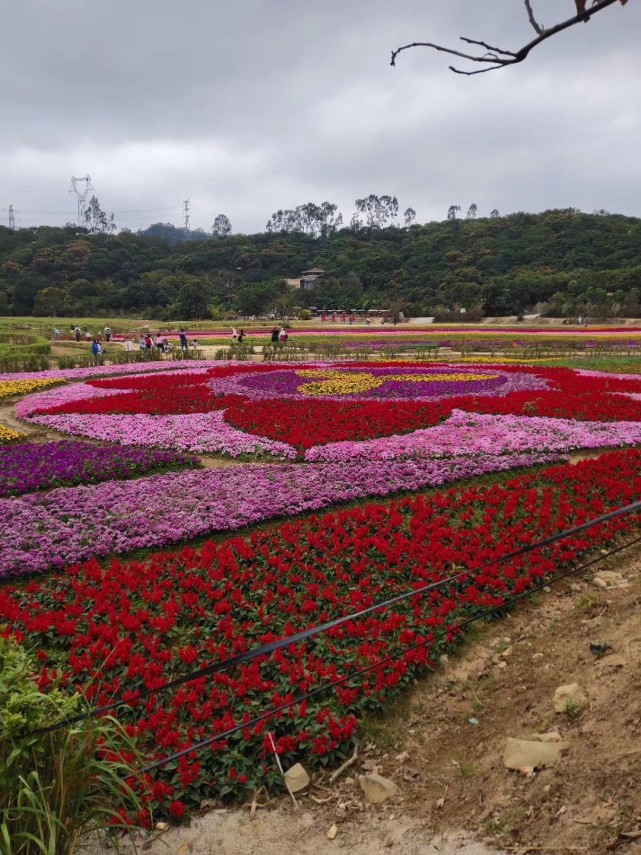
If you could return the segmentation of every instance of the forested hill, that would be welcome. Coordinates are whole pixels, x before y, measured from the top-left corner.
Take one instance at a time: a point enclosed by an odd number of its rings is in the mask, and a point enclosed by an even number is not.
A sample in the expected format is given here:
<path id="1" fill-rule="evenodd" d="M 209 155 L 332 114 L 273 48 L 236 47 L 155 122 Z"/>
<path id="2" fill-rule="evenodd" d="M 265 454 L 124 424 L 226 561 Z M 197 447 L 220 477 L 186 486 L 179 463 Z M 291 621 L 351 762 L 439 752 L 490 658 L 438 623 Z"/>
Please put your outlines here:
<path id="1" fill-rule="evenodd" d="M 159 238 L 124 232 L 117 235 L 91 234 L 78 229 L 42 227 L 12 231 L 0 226 L 0 314 L 84 316 L 138 314 L 160 318 L 219 317 L 231 310 L 250 315 L 297 305 L 338 308 L 397 307 L 412 315 L 445 316 L 462 308 L 482 310 L 487 315 L 515 314 L 537 307 L 550 314 L 639 315 L 641 286 L 641 220 L 622 216 L 554 210 L 538 214 L 519 213 L 503 217 L 437 222 L 405 228 L 343 229 L 320 239 L 297 233 L 271 233 L 227 236 L 172 245 Z M 291 291 L 284 281 L 311 267 L 321 267 L 327 273 L 312 292 Z"/>

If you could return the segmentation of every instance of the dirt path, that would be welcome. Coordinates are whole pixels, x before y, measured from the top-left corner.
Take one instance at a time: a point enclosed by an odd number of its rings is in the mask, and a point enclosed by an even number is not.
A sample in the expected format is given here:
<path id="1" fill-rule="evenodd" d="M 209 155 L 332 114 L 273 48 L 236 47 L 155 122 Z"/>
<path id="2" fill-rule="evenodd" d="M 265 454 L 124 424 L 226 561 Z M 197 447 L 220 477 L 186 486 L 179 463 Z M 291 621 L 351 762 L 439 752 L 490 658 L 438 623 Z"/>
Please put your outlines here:
<path id="1" fill-rule="evenodd" d="M 292 811 L 277 809 L 260 812 L 251 820 L 249 809 L 214 811 L 193 822 L 190 827 L 157 832 L 152 839 L 143 842 L 144 850 L 151 855 L 290 855 L 404 855 L 500 855 L 497 850 L 473 841 L 468 835 L 453 833 L 443 837 L 423 823 L 395 814 L 393 810 L 373 812 L 367 816 L 340 826 L 334 840 L 328 839 L 327 833 L 331 826 L 321 813 L 303 809 L 294 815 Z M 98 848 L 89 855 L 110 855 L 114 851 Z M 124 855 L 131 855 L 133 849 L 127 844 L 122 846 Z"/>
<path id="2" fill-rule="evenodd" d="M 19 433 L 27 439 L 39 432 L 43 429 L 38 429 L 34 426 L 26 422 L 17 419 L 15 415 L 15 400 L 9 403 L 0 403 L 0 424 L 5 426 Z"/>

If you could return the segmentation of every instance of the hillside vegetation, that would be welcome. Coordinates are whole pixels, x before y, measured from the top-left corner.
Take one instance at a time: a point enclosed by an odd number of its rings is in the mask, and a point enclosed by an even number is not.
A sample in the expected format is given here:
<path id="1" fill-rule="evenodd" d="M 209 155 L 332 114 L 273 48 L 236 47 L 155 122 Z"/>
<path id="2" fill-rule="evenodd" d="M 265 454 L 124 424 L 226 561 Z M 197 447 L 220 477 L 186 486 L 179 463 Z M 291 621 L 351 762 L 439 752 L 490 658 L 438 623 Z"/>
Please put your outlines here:
<path id="1" fill-rule="evenodd" d="M 83 316 L 146 315 L 161 319 L 222 317 L 231 312 L 251 315 L 309 305 L 328 308 L 396 308 L 414 316 L 459 317 L 463 307 L 470 319 L 484 315 L 509 315 L 535 309 L 551 315 L 641 316 L 641 219 L 603 213 L 590 215 L 571 210 L 551 210 L 538 214 L 517 213 L 502 217 L 436 222 L 404 228 L 346 228 L 321 238 L 295 232 L 269 232 L 253 235 L 232 235 L 174 244 L 146 233 L 90 234 L 81 229 L 44 227 L 12 230 L 0 227 L 0 315 Z M 291 291 L 284 281 L 313 266 L 323 268 L 327 273 L 312 292 Z"/>

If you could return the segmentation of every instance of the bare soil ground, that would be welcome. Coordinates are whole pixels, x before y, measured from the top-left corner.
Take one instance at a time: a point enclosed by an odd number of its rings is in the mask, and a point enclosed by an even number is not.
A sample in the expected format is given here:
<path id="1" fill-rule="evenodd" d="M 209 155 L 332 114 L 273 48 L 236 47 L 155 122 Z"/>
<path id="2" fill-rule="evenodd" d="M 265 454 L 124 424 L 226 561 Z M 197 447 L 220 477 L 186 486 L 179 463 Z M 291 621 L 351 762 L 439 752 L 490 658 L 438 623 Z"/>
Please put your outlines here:
<path id="1" fill-rule="evenodd" d="M 252 820 L 249 811 L 213 811 L 189 826 L 155 833 L 151 838 L 138 844 L 139 852 L 148 852 L 152 855 L 284 855 L 388 855 L 499 855 L 498 851 L 476 842 L 463 832 L 446 836 L 436 835 L 425 824 L 389 811 L 380 811 L 342 825 L 332 841 L 327 833 L 331 827 L 320 810 L 310 811 L 302 809 L 297 812 L 277 807 L 257 814 Z M 114 849 L 90 848 L 90 855 L 114 855 Z M 122 844 L 122 855 L 133 855 L 133 848 L 127 841 Z"/>
<path id="2" fill-rule="evenodd" d="M 437 677 L 423 681 L 378 740 L 389 741 L 384 770 L 404 782 L 404 814 L 429 820 L 437 828 L 465 828 L 480 838 L 521 851 L 537 851 L 602 853 L 619 843 L 622 851 L 631 851 L 641 826 L 641 790 L 638 785 L 641 756 L 641 551 L 637 547 L 598 566 L 590 576 L 560 583 L 501 621 L 484 627 L 476 640 L 447 662 Z M 505 769 L 502 759 L 507 737 L 522 738 L 555 730 L 572 746 L 558 766 L 527 775 Z M 589 697 L 587 709 L 560 714 L 553 712 L 553 696 L 557 686 L 577 682 Z M 623 575 L 616 588 L 602 589 L 590 579 L 607 568 Z M 611 644 L 605 655 L 595 656 L 589 644 Z"/>
<path id="3" fill-rule="evenodd" d="M 15 406 L 16 400 L 14 399 L 7 403 L 0 403 L 0 425 L 3 425 L 19 433 L 27 439 L 33 437 L 43 429 L 36 430 L 36 426 L 20 420 L 15 415 Z"/>

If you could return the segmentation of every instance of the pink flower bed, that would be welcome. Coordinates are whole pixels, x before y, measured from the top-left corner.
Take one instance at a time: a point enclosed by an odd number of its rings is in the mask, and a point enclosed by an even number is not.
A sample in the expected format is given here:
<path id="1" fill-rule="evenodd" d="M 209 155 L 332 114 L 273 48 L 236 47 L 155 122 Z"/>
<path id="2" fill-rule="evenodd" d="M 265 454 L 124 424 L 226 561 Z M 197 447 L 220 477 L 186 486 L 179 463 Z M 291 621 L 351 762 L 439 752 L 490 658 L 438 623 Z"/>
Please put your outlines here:
<path id="1" fill-rule="evenodd" d="M 162 416 L 142 414 L 130 415 L 74 415 L 34 416 L 33 421 L 67 434 L 118 443 L 160 447 L 196 453 L 223 453 L 234 457 L 253 454 L 292 459 L 296 458 L 296 450 L 287 444 L 243 432 L 226 423 L 223 411 Z"/>
<path id="2" fill-rule="evenodd" d="M 370 496 L 383 496 L 404 490 L 418 490 L 484 474 L 559 460 L 557 455 L 518 455 L 499 457 L 479 455 L 443 461 L 358 461 L 351 464 L 296 464 L 262 465 L 181 472 L 151 476 L 130 481 L 110 481 L 98 485 L 55 489 L 47 494 L 34 494 L 11 499 L 0 499 L 0 525 L 6 544 L 0 555 L 0 578 L 61 568 L 91 557 L 169 544 L 217 531 L 233 530 L 274 517 L 288 516 Z"/>
<path id="3" fill-rule="evenodd" d="M 1 374 L 3 380 L 12 381 L 49 378 L 73 381 L 96 377 L 137 374 L 174 370 L 188 371 L 195 368 L 211 369 L 212 365 L 211 361 L 201 360 L 192 360 L 186 361 L 174 360 L 165 362 L 161 361 L 100 366 L 84 368 L 62 369 L 52 369 L 35 372 L 24 372 Z M 222 362 L 216 365 L 230 364 Z"/>
<path id="4" fill-rule="evenodd" d="M 611 447 L 641 443 L 641 422 L 583 422 L 569 419 L 477 414 L 454 410 L 449 418 L 440 425 L 406 434 L 358 442 L 348 441 L 313 447 L 306 452 L 305 459 L 309 461 L 337 462 L 358 459 L 394 460 L 421 457 L 435 458 L 460 455 L 525 453 L 530 451 L 563 453 L 576 449 Z"/>

